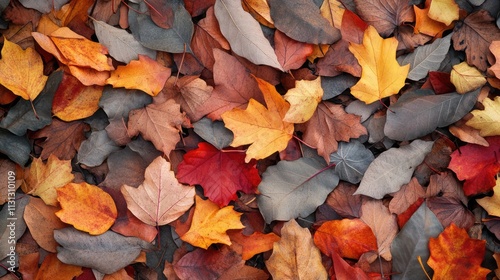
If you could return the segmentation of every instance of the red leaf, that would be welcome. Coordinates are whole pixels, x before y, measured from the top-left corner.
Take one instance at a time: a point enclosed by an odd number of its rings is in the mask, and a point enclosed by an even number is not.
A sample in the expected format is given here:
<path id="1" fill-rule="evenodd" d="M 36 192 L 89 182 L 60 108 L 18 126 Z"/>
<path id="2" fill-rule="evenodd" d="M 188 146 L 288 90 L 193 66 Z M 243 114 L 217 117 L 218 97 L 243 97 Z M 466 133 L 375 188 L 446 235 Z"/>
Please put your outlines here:
<path id="1" fill-rule="evenodd" d="M 301 42 L 296 41 L 290 38 L 280 31 L 276 31 L 274 36 L 275 46 L 275 52 L 277 56 L 279 63 L 283 66 L 284 71 L 288 71 L 292 69 L 296 69 L 302 66 L 306 60 L 309 55 L 313 52 L 313 45 Z"/>
<path id="2" fill-rule="evenodd" d="M 255 188 L 259 184 L 261 179 L 255 166 L 255 161 L 245 164 L 245 153 L 227 151 L 226 153 L 205 142 L 201 142 L 196 150 L 189 151 L 184 157 L 184 161 L 179 164 L 178 168 L 177 177 L 179 181 L 190 184 L 200 184 L 204 190 L 207 197 L 221 207 L 228 205 L 229 202 L 237 198 L 236 192 L 241 190 L 246 193 L 251 193 L 255 192 Z"/>
<path id="3" fill-rule="evenodd" d="M 335 274 L 336 279 L 341 279 L 364 280 L 369 280 L 370 278 L 361 268 L 357 267 L 353 267 L 348 264 L 345 260 L 340 257 L 340 255 L 334 252 L 332 255 L 333 264 L 334 268 Z"/>
<path id="4" fill-rule="evenodd" d="M 451 156 L 452 158 L 448 167 L 455 172 L 459 180 L 465 180 L 464 187 L 464 193 L 468 196 L 491 191 L 496 183 L 495 176 L 500 170 L 500 164 L 499 160 L 500 152 L 500 136 L 485 137 L 490 147 L 486 147 L 474 144 L 468 144 L 453 152 Z"/>
<path id="5" fill-rule="evenodd" d="M 345 9 L 342 19 L 341 30 L 342 38 L 347 41 L 353 43 L 357 44 L 361 44 L 362 42 L 365 29 L 368 27 L 368 24 L 363 21 L 359 16 L 347 9 Z"/>
<path id="6" fill-rule="evenodd" d="M 450 78 L 450 73 L 439 72 L 435 71 L 430 71 L 429 74 L 429 80 L 436 94 L 442 94 L 446 93 L 453 92 L 456 90 L 454 85 L 451 83 Z"/>

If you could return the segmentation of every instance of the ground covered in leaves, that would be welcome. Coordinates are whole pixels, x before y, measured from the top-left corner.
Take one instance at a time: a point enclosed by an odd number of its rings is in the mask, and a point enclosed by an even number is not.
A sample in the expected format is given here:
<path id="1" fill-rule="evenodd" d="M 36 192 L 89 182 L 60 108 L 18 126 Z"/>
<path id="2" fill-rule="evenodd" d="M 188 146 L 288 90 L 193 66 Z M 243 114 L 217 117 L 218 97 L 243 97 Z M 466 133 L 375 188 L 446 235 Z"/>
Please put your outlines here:
<path id="1" fill-rule="evenodd" d="M 500 3 L 496 0 L 147 0 L 131 1 L 109 0 L 0 0 L 2 43 L 0 65 L 0 247 L 2 279 L 102 279 L 498 279 L 500 227 L 500 94 Z"/>

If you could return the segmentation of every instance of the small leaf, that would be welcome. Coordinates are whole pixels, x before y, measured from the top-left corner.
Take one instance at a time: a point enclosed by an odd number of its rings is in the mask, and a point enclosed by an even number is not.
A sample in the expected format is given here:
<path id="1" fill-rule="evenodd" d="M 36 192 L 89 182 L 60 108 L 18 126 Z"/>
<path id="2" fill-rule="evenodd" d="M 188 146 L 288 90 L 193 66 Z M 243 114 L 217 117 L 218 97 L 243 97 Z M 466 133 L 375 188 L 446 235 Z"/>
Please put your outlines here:
<path id="1" fill-rule="evenodd" d="M 323 89 L 321 86 L 321 77 L 319 77 L 312 81 L 302 80 L 296 81 L 295 87 L 288 90 L 284 97 L 285 100 L 290 103 L 290 109 L 286 113 L 283 119 L 283 121 L 291 123 L 303 123 L 309 120 L 313 115 L 318 105 L 322 101 L 323 93 Z"/>
<path id="2" fill-rule="evenodd" d="M 477 68 L 469 66 L 466 61 L 454 66 L 451 72 L 450 80 L 455 87 L 458 93 L 463 94 L 477 89 L 482 86 L 486 83 L 486 79 L 481 72 L 479 72 Z"/>
<path id="3" fill-rule="evenodd" d="M 349 143 L 341 142 L 339 145 L 338 150 L 330 155 L 330 162 L 335 164 L 335 171 L 338 175 L 340 179 L 351 183 L 356 184 L 360 182 L 365 172 L 370 164 L 374 159 L 373 153 L 362 145 L 358 140 L 351 140 Z"/>
<path id="4" fill-rule="evenodd" d="M 205 117 L 194 123 L 193 122 L 194 132 L 206 141 L 214 146 L 218 149 L 221 150 L 226 147 L 230 145 L 233 140 L 233 135 L 231 131 L 225 127 L 223 122 L 219 121 L 212 121 L 208 118 Z"/>
<path id="5" fill-rule="evenodd" d="M 0 128 L 0 152 L 5 155 L 6 155 L 13 161 L 22 166 L 24 166 L 28 161 L 30 157 L 31 148 L 32 146 L 28 140 L 26 136 L 18 136 L 13 134 L 7 130 Z"/>
<path id="6" fill-rule="evenodd" d="M 111 153 L 120 149 L 108 136 L 105 130 L 101 130 L 92 132 L 89 138 L 81 143 L 77 157 L 78 162 L 85 165 L 90 167 L 97 166 L 103 163 L 104 161 Z"/>

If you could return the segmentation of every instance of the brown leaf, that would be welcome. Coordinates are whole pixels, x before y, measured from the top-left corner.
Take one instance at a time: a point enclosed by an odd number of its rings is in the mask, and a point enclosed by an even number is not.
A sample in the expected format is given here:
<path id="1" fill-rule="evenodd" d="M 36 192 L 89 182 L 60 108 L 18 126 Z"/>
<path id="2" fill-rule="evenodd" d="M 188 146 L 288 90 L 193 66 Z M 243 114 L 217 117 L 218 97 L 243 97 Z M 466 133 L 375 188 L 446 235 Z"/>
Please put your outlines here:
<path id="1" fill-rule="evenodd" d="M 308 144 L 317 148 L 319 154 L 324 158 L 326 162 L 329 162 L 331 153 L 336 151 L 338 147 L 338 141 L 343 141 L 347 142 L 352 138 L 357 138 L 367 133 L 366 128 L 360 124 L 360 116 L 346 113 L 341 105 L 337 105 L 329 102 L 323 101 L 318 106 L 316 111 L 309 121 L 300 126 L 298 129 L 304 131 L 303 140 Z"/>
<path id="2" fill-rule="evenodd" d="M 34 133 L 31 138 L 33 139 L 46 138 L 39 144 L 43 149 L 40 156 L 44 161 L 52 154 L 53 154 L 62 160 L 69 160 L 74 157 L 81 144 L 85 139 L 85 132 L 89 130 L 89 125 L 80 121 L 68 122 L 63 122 L 56 118 L 53 118 L 52 123 L 40 130 Z"/>
<path id="3" fill-rule="evenodd" d="M 354 195 L 352 194 L 357 190 L 357 186 L 353 184 L 344 181 L 340 181 L 339 185 L 327 196 L 326 203 L 336 211 L 341 217 L 346 218 L 360 218 L 360 211 L 362 203 L 365 199 L 364 196 Z"/>
<path id="4" fill-rule="evenodd" d="M 123 146 L 129 143 L 132 139 L 128 133 L 126 122 L 123 118 L 111 118 L 113 119 L 109 119 L 109 124 L 105 129 L 110 139 L 114 141 L 117 145 L 122 146 Z"/>
<path id="5" fill-rule="evenodd" d="M 440 174 L 436 174 L 431 176 L 429 185 L 426 191 L 426 197 L 431 198 L 429 197 L 440 196 L 445 197 L 454 198 L 460 201 L 465 205 L 469 204 L 468 203 L 468 199 L 465 195 L 463 190 L 462 185 L 455 177 L 451 172 L 444 172 Z"/>
<path id="6" fill-rule="evenodd" d="M 396 51 L 412 52 L 416 47 L 423 45 L 428 42 L 432 39 L 432 37 L 424 34 L 418 33 L 420 34 L 415 34 L 413 28 L 407 25 L 403 25 L 398 27 L 395 31 L 395 36 L 399 43 Z"/>
<path id="7" fill-rule="evenodd" d="M 414 176 L 409 183 L 402 186 L 400 190 L 394 194 L 393 198 L 389 204 L 389 209 L 391 213 L 399 215 L 405 211 L 414 203 L 420 198 L 425 196 L 425 192 L 423 188 Z"/>
<path id="8" fill-rule="evenodd" d="M 16 168 L 16 164 L 8 159 L 0 159 L 0 184 L 1 182 L 0 189 L 0 205 L 4 205 L 8 200 L 9 189 L 16 191 L 15 190 L 20 186 L 15 183 Z M 11 185 L 14 183 L 14 186 Z"/>
<path id="9" fill-rule="evenodd" d="M 173 27 L 174 20 L 175 14 L 171 2 L 169 2 L 158 0 L 147 0 L 145 3 L 147 4 L 151 19 L 156 25 L 163 28 L 168 29 Z"/>
<path id="10" fill-rule="evenodd" d="M 349 43 L 345 40 L 340 40 L 335 43 L 331 45 L 324 57 L 318 60 L 316 72 L 317 75 L 326 76 L 336 76 L 341 74 L 345 72 L 357 77 L 361 77 L 361 67 L 358 62 L 358 61 L 354 56 L 349 50 Z"/>
<path id="11" fill-rule="evenodd" d="M 455 144 L 449 139 L 444 137 L 438 139 L 435 141 L 431 151 L 425 156 L 424 161 L 414 170 L 414 175 L 418 180 L 420 184 L 425 185 L 429 183 L 430 176 L 437 173 L 446 171 L 449 163 L 451 159 L 451 154 L 456 148 Z"/>
<path id="12" fill-rule="evenodd" d="M 398 226 L 396 216 L 390 213 L 388 208 L 384 206 L 382 200 L 367 200 L 369 201 L 364 201 L 361 207 L 361 215 L 360 219 L 370 226 L 377 239 L 378 251 L 381 257 L 388 261 L 392 260 L 391 248 L 391 244 L 395 237 L 398 231 Z"/>
<path id="13" fill-rule="evenodd" d="M 455 31 L 452 36 L 453 44 L 454 49 L 458 51 L 465 51 L 467 58 L 467 62 L 469 65 L 473 65 L 481 71 L 486 71 L 488 66 L 487 61 L 494 61 L 494 58 L 489 49 L 490 44 L 494 41 L 500 40 L 500 31 L 494 23 L 494 19 L 490 15 L 488 11 L 484 10 L 480 10 L 469 15 L 462 22 L 456 23 Z"/>
<path id="14" fill-rule="evenodd" d="M 14 1 L 9 1 L 9 5 L 5 9 L 3 12 L 3 18 L 8 21 L 14 24 L 23 25 L 31 23 L 35 26 L 37 26 L 41 16 L 41 13 L 36 10 L 32 9 L 27 9 L 17 0 Z"/>
<path id="15" fill-rule="evenodd" d="M 356 11 L 361 18 L 370 25 L 373 25 L 377 30 L 381 36 L 386 37 L 392 34 L 395 28 L 406 22 L 414 22 L 414 14 L 413 7 L 410 0 L 354 0 L 356 7 Z"/>
<path id="16" fill-rule="evenodd" d="M 283 68 L 284 71 L 288 71 L 292 69 L 297 69 L 301 67 L 304 63 L 313 50 L 313 45 L 301 42 L 296 41 L 290 38 L 283 33 L 278 30 L 274 33 L 275 51 L 279 62 Z"/>
<path id="17" fill-rule="evenodd" d="M 126 147 L 126 148 L 111 154 L 107 159 L 107 163 L 109 170 L 104 181 L 98 186 L 105 186 L 112 189 L 119 189 L 125 184 L 130 186 L 137 187 L 144 181 L 144 172 L 149 163 L 137 153 Z"/>
<path id="18" fill-rule="evenodd" d="M 461 201 L 454 197 L 449 197 L 443 196 L 441 197 L 432 197 L 427 199 L 427 205 L 432 212 L 434 213 L 444 227 L 447 227 L 453 223 L 455 223 L 458 227 L 467 229 L 471 228 L 474 224 L 475 220 L 474 216 Z"/>
<path id="19" fill-rule="evenodd" d="M 202 0 L 204 1 L 196 0 L 185 0 L 184 3 L 186 10 L 190 13 L 192 17 L 195 17 L 203 14 L 207 9 L 215 4 L 215 0 Z"/>

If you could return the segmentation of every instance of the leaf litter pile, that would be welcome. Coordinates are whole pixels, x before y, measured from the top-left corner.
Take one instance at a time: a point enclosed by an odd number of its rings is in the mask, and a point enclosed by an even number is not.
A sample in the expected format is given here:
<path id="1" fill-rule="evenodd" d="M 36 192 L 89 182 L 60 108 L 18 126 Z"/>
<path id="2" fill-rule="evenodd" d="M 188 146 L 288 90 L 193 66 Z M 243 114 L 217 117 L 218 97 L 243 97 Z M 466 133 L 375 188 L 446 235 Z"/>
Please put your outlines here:
<path id="1" fill-rule="evenodd" d="M 2 43 L 0 65 L 0 190 L 1 276 L 10 279 L 92 279 L 498 279 L 500 256 L 500 45 L 500 3 L 496 0 L 142 0 L 136 1 L 92 0 L 0 0 Z"/>

